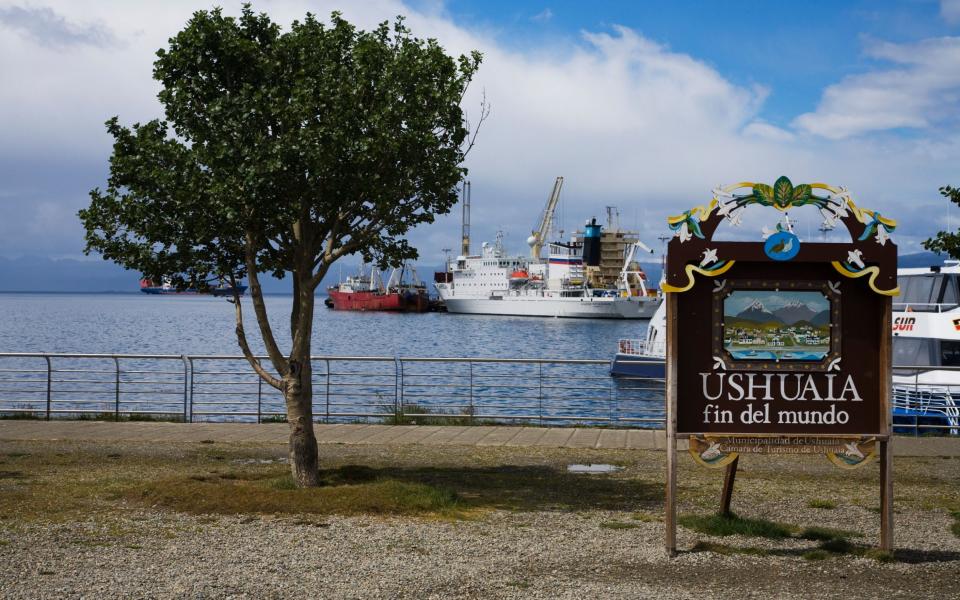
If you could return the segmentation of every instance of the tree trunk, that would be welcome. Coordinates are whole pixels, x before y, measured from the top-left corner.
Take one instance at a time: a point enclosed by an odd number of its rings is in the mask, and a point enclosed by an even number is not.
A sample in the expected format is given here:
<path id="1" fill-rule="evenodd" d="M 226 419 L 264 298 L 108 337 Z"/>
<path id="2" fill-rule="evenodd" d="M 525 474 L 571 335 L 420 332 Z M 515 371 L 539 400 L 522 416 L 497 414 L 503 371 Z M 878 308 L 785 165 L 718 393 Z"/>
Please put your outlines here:
<path id="1" fill-rule="evenodd" d="M 312 413 L 312 371 L 309 359 L 301 361 L 291 360 L 290 376 L 284 377 L 287 418 L 290 430 L 289 443 L 289 458 L 292 476 L 298 487 L 315 487 L 320 485 L 318 457 L 318 448 L 313 426 Z"/>

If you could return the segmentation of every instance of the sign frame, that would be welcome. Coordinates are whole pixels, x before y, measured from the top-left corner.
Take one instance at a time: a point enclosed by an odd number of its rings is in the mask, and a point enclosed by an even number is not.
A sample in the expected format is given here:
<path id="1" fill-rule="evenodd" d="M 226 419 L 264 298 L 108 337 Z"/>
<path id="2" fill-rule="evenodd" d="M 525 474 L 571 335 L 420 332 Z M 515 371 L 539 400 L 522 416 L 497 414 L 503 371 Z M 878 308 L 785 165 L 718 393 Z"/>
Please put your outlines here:
<path id="1" fill-rule="evenodd" d="M 665 549 L 669 557 L 677 554 L 677 440 L 687 440 L 690 448 L 709 441 L 709 461 L 694 459 L 704 466 L 726 466 L 721 508 L 728 513 L 739 452 L 724 451 L 724 444 L 742 451 L 767 451 L 804 446 L 804 438 L 813 439 L 831 462 L 842 468 L 855 468 L 879 456 L 880 484 L 880 549 L 893 551 L 893 498 L 891 381 L 892 365 L 892 296 L 896 295 L 896 245 L 887 242 L 897 223 L 876 212 L 856 206 L 845 188 L 819 183 L 794 186 L 786 177 L 780 177 L 772 186 L 746 181 L 715 189 L 711 202 L 667 219 L 676 236 L 669 242 L 663 288 L 666 306 L 666 460 Z M 703 426 L 712 431 L 696 431 L 685 416 L 682 428 L 678 414 L 679 394 L 688 399 L 691 368 L 690 348 L 697 348 L 700 362 L 707 347 L 714 362 L 713 368 L 724 373 L 796 373 L 798 391 L 801 373 L 815 373 L 822 379 L 825 372 L 840 371 L 842 338 L 840 293 L 852 289 L 873 306 L 866 320 L 876 319 L 876 354 L 866 359 L 870 396 L 865 418 L 834 434 L 829 429 L 802 431 L 738 431 L 734 422 L 730 428 Z M 743 289 L 778 289 L 800 281 L 800 289 L 827 289 L 825 294 L 830 300 L 830 342 L 823 360 L 794 359 L 791 352 L 769 353 L 763 360 L 737 358 L 725 350 L 724 309 L 717 301 L 725 291 Z M 724 219 L 738 226 L 741 213 L 751 205 L 773 208 L 785 214 L 792 208 L 811 205 L 818 208 L 827 226 L 843 223 L 851 237 L 851 243 L 802 243 L 792 232 L 789 216 L 768 235 L 766 243 L 713 241 L 713 234 Z M 711 307 L 692 314 L 711 313 L 709 333 L 701 339 L 680 341 L 681 296 L 697 286 L 712 294 Z M 756 282 L 765 265 L 775 265 L 782 274 L 776 281 Z M 844 373 L 864 370 L 856 360 L 843 363 Z M 744 285 L 744 271 L 755 279 Z M 692 319 L 688 305 L 683 318 Z M 847 449 L 858 457 L 845 457 Z M 754 449 L 745 440 L 756 441 Z"/>

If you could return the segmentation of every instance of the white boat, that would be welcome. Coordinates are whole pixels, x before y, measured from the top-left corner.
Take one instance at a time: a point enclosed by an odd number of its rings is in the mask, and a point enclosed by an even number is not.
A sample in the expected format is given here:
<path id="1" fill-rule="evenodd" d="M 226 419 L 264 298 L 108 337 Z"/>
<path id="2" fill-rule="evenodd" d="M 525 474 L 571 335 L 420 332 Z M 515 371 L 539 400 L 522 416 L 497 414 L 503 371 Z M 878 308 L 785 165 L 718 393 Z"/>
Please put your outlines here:
<path id="1" fill-rule="evenodd" d="M 661 303 L 650 320 L 647 329 L 645 339 L 619 339 L 617 351 L 611 364 L 611 374 L 615 376 L 649 378 L 661 379 L 665 378 L 666 305 Z"/>
<path id="2" fill-rule="evenodd" d="M 578 318 L 641 319 L 651 318 L 662 299 L 647 290 L 644 273 L 635 264 L 636 244 L 630 247 L 616 289 L 589 288 L 585 273 L 582 243 L 574 240 L 569 243 L 550 243 L 547 261 L 506 254 L 502 244 L 502 233 L 494 244 L 483 243 L 481 255 L 459 256 L 449 266 L 442 280 L 434 284 L 449 313 Z"/>
<path id="3" fill-rule="evenodd" d="M 896 429 L 904 428 L 930 432 L 947 430 L 954 435 L 960 433 L 960 279 L 960 261 L 948 260 L 942 266 L 898 269 L 898 280 L 900 294 L 893 304 L 893 410 Z"/>

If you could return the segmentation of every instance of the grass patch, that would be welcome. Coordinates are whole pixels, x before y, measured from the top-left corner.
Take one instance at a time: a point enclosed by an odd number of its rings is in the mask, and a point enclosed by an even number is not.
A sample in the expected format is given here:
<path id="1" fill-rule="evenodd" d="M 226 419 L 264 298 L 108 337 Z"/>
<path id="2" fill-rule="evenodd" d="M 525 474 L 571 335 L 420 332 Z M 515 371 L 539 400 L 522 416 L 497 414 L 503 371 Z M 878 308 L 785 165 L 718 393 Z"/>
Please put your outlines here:
<path id="1" fill-rule="evenodd" d="M 456 495 L 448 489 L 425 484 L 387 479 L 355 482 L 348 472 L 345 477 L 336 472 L 327 486 L 304 489 L 297 488 L 289 474 L 274 472 L 232 473 L 224 475 L 193 475 L 171 478 L 138 486 L 126 493 L 128 499 L 189 513 L 204 514 L 383 514 L 400 515 L 423 514 L 442 514 L 451 515 L 462 509 Z"/>
<path id="2" fill-rule="evenodd" d="M 855 532 L 837 529 L 816 526 L 805 528 L 796 536 L 802 539 L 814 541 L 828 541 L 838 539 L 845 539 L 849 537 L 856 537 L 861 535 Z"/>
<path id="3" fill-rule="evenodd" d="M 866 549 L 862 554 L 862 556 L 884 563 L 894 562 L 895 558 L 892 552 L 882 550 L 874 548 Z"/>
<path id="4" fill-rule="evenodd" d="M 813 561 L 818 561 L 828 559 L 831 555 L 828 551 L 820 549 L 816 549 L 805 552 L 801 555 L 804 560 Z"/>
<path id="5" fill-rule="evenodd" d="M 600 527 L 605 529 L 620 530 L 634 529 L 640 527 L 640 525 L 636 523 L 623 522 L 617 521 L 606 521 L 600 523 Z"/>
<path id="6" fill-rule="evenodd" d="M 686 528 L 702 533 L 718 536 L 741 535 L 752 537 L 762 537 L 772 539 L 782 539 L 790 537 L 794 529 L 790 526 L 763 519 L 742 518 L 732 514 L 728 516 L 722 515 L 703 516 L 699 515 L 681 515 L 677 521 Z"/>
<path id="7" fill-rule="evenodd" d="M 807 508 L 820 509 L 824 509 L 831 510 L 836 508 L 838 504 L 834 501 L 825 499 L 813 499 L 807 502 Z"/>
<path id="8" fill-rule="evenodd" d="M 658 522 L 662 520 L 662 518 L 660 515 L 644 512 L 636 512 L 630 517 L 634 520 L 647 523 L 654 522 Z"/>
<path id="9" fill-rule="evenodd" d="M 469 412 L 449 413 L 421 405 L 406 403 L 403 407 L 404 414 L 399 414 L 391 412 L 386 413 L 382 422 L 386 425 L 430 425 L 469 426 L 478 424 Z"/>
<path id="10" fill-rule="evenodd" d="M 693 552 L 711 552 L 723 555 L 740 555 L 763 556 L 770 555 L 768 550 L 754 547 L 740 548 L 718 543 L 703 541 L 699 541 L 692 549 Z"/>
<path id="11" fill-rule="evenodd" d="M 954 520 L 954 522 L 951 526 L 950 530 L 955 536 L 960 537 L 960 511 L 952 511 L 950 513 Z"/>
<path id="12" fill-rule="evenodd" d="M 838 554 L 845 554 L 853 552 L 855 548 L 853 544 L 846 538 L 839 537 L 823 541 L 819 544 L 819 549 Z"/>

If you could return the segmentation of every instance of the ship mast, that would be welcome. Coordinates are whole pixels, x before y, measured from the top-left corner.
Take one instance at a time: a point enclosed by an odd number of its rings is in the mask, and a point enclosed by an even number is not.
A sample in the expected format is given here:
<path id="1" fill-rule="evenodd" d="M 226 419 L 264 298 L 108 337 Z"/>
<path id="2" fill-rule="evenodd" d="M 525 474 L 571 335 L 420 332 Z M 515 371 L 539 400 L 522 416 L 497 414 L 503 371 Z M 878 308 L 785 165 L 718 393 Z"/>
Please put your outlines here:
<path id="1" fill-rule="evenodd" d="M 470 181 L 464 181 L 462 189 L 462 245 L 461 252 L 462 256 L 469 256 L 470 252 L 470 207 L 471 185 Z"/>

